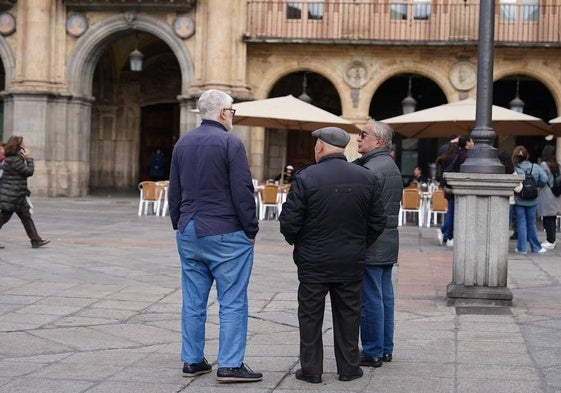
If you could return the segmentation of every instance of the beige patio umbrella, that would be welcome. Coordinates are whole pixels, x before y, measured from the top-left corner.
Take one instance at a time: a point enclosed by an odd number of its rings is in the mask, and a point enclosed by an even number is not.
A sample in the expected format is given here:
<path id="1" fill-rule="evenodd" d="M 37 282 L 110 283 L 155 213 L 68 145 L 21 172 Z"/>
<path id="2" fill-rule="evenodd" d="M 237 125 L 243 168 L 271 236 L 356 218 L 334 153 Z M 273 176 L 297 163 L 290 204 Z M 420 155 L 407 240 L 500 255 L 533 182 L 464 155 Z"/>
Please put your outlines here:
<path id="1" fill-rule="evenodd" d="M 560 136 L 561 128 L 561 116 L 558 117 L 553 119 L 552 118 L 549 122 L 551 125 L 552 134 L 557 135 L 555 136 Z"/>
<path id="2" fill-rule="evenodd" d="M 330 126 L 334 126 L 339 127 L 351 133 L 359 132 L 359 128 L 351 122 L 313 105 L 307 103 L 290 95 L 279 97 L 236 103 L 231 106 L 236 110 L 233 123 L 237 125 L 256 126 L 268 128 L 313 131 L 319 128 Z"/>
<path id="3" fill-rule="evenodd" d="M 473 98 L 442 105 L 412 113 L 386 119 L 382 121 L 391 125 L 395 131 L 409 138 L 420 138 L 445 137 L 454 134 L 468 134 L 475 127 L 476 109 L 476 102 Z M 496 134 L 500 136 L 545 136 L 553 134 L 561 137 L 561 127 L 558 131 L 554 131 L 543 120 L 526 114 L 513 111 L 509 109 L 492 105 L 492 126 Z"/>
<path id="4" fill-rule="evenodd" d="M 236 111 L 233 124 L 237 125 L 256 126 L 268 128 L 311 131 L 324 127 L 333 126 L 339 127 L 350 133 L 356 133 L 361 130 L 351 122 L 313 105 L 307 103 L 291 95 L 286 96 L 250 101 L 232 104 L 232 106 Z M 282 170 L 284 170 L 286 157 L 283 154 L 282 163 Z M 281 176 L 281 186 L 283 183 L 283 176 Z"/>

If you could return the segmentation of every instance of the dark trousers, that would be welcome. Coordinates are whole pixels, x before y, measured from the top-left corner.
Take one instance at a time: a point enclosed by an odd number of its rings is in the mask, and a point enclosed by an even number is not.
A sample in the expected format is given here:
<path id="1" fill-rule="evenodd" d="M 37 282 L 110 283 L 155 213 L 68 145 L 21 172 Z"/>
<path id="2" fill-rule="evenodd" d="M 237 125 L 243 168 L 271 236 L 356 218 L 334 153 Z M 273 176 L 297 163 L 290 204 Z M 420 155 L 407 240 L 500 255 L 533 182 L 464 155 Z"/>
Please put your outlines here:
<path id="1" fill-rule="evenodd" d="M 329 291 L 332 308 L 334 343 L 335 356 L 338 375 L 354 375 L 358 373 L 360 354 L 358 346 L 361 304 L 361 287 L 362 281 L 354 282 L 332 283 L 314 283 L 300 282 L 298 290 L 298 314 L 300 333 L 300 358 L 303 375 L 321 375 L 323 371 L 323 353 L 322 330 L 325 306 L 325 297 Z"/>
<path id="2" fill-rule="evenodd" d="M 17 214 L 21 221 L 28 236 L 32 242 L 40 242 L 42 239 L 38 234 L 34 223 L 32 219 L 29 211 L 16 211 L 15 213 Z M 0 211 L 0 230 L 4 224 L 8 222 L 12 216 L 14 212 Z"/>
<path id="3" fill-rule="evenodd" d="M 546 238 L 549 243 L 555 243 L 556 239 L 556 216 L 544 216 L 543 219 L 543 226 L 546 232 Z"/>

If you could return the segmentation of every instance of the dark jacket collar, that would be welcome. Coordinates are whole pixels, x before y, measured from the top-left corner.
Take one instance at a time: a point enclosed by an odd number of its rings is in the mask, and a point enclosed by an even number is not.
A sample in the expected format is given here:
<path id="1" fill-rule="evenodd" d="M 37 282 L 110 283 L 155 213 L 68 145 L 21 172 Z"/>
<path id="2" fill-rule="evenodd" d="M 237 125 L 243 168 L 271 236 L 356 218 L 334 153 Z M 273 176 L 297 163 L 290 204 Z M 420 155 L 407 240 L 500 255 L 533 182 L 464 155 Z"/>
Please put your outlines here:
<path id="1" fill-rule="evenodd" d="M 390 149 L 386 147 L 380 147 L 362 155 L 362 156 L 353 161 L 355 163 L 361 165 L 365 164 L 365 163 L 376 156 L 386 155 L 390 156 Z"/>
<path id="2" fill-rule="evenodd" d="M 333 153 L 324 156 L 320 159 L 318 163 L 320 163 L 327 160 L 334 159 L 342 159 L 346 161 L 347 161 L 346 156 L 342 153 Z"/>
<path id="3" fill-rule="evenodd" d="M 210 125 L 218 127 L 223 129 L 224 131 L 228 132 L 228 131 L 224 125 L 217 121 L 207 119 L 203 119 L 201 125 Z"/>

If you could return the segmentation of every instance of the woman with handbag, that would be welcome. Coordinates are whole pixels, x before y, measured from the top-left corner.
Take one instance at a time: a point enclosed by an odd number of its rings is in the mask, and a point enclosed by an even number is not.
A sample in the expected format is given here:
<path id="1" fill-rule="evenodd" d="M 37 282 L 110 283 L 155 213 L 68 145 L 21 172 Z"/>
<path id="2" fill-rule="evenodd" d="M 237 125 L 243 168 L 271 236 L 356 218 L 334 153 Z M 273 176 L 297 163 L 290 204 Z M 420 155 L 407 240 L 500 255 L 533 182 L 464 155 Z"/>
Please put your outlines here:
<path id="1" fill-rule="evenodd" d="M 543 253 L 548 250 L 542 247 L 538 239 L 536 224 L 538 199 L 536 194 L 533 198 L 529 198 L 524 195 L 524 190 L 522 184 L 527 180 L 524 180 L 519 187 L 515 188 L 515 203 L 514 207 L 517 223 L 517 246 L 515 250 L 516 253 L 527 254 L 526 248 L 529 241 L 532 253 Z M 544 170 L 538 165 L 530 162 L 528 150 L 523 146 L 519 145 L 514 148 L 512 155 L 512 161 L 516 174 L 524 176 L 528 174 L 532 176 L 537 186 L 542 187 L 539 191 L 543 191 L 543 187 L 547 181 L 547 176 Z"/>
<path id="2" fill-rule="evenodd" d="M 32 248 L 39 248 L 49 243 L 49 240 L 43 239 L 38 235 L 35 225 L 31 217 L 30 206 L 28 199 L 30 193 L 27 183 L 27 178 L 33 175 L 34 171 L 34 163 L 29 151 L 26 147 L 21 136 L 12 136 L 5 145 L 5 156 L 6 156 L 2 178 L 2 186 L 0 190 L 0 229 L 7 221 L 8 223 L 14 212 L 18 215 L 31 242 Z"/>
<path id="3" fill-rule="evenodd" d="M 546 240 L 540 244 L 544 249 L 554 249 L 556 245 L 556 217 L 560 209 L 560 196 L 555 196 L 552 191 L 551 188 L 555 179 L 561 173 L 561 168 L 559 164 L 556 160 L 555 149 L 554 145 L 546 145 L 542 152 L 540 167 L 544 170 L 548 178 L 547 185 L 542 188 L 538 196 L 537 215 L 542 217 L 544 227 L 546 234 Z"/>

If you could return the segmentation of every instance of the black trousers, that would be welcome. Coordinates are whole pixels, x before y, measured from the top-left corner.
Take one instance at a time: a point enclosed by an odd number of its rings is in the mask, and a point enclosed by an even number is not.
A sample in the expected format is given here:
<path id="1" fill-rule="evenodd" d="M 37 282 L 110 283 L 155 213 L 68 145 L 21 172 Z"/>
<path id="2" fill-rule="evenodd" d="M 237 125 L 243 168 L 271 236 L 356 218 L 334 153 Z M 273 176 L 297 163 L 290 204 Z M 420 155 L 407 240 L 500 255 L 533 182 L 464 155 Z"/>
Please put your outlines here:
<path id="1" fill-rule="evenodd" d="M 15 213 L 18 215 L 31 242 L 38 242 L 42 240 L 38 234 L 34 223 L 32 219 L 29 211 L 16 211 Z M 4 224 L 8 222 L 12 216 L 14 212 L 0 211 L 0 230 Z"/>
<path id="2" fill-rule="evenodd" d="M 546 238 L 549 243 L 554 243 L 556 240 L 556 216 L 544 216 L 543 219 L 543 226 L 546 232 Z"/>
<path id="3" fill-rule="evenodd" d="M 358 346 L 361 304 L 361 287 L 362 281 L 334 283 L 314 283 L 300 282 L 298 290 L 298 314 L 300 334 L 300 358 L 303 375 L 321 375 L 323 371 L 323 353 L 322 330 L 325 306 L 325 297 L 329 291 L 332 308 L 334 343 L 335 356 L 338 375 L 353 375 L 358 373 L 360 354 Z"/>

